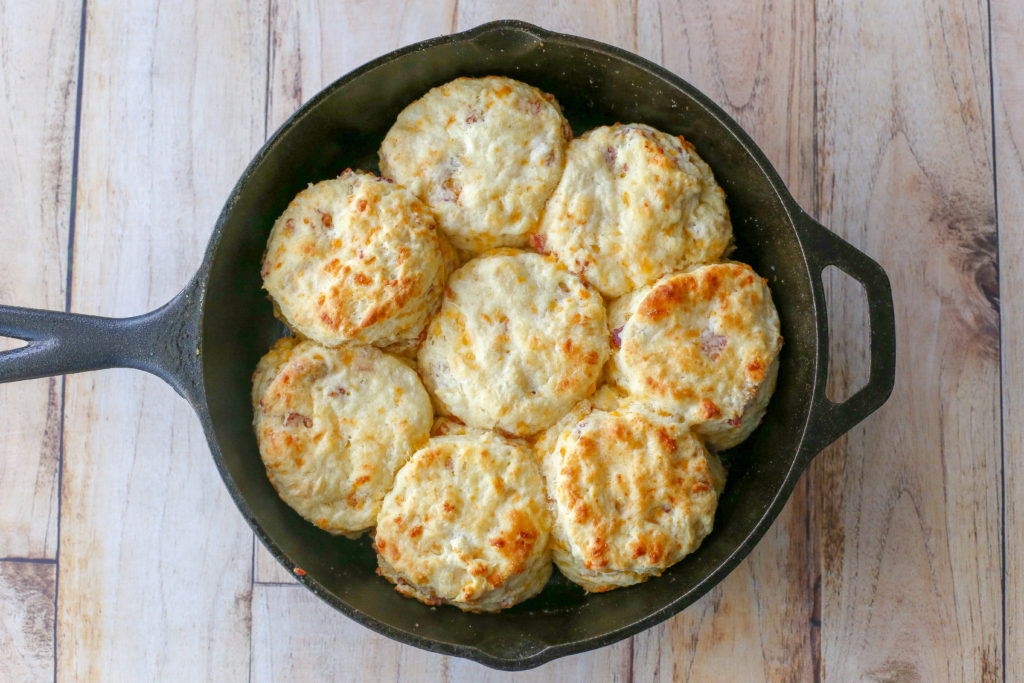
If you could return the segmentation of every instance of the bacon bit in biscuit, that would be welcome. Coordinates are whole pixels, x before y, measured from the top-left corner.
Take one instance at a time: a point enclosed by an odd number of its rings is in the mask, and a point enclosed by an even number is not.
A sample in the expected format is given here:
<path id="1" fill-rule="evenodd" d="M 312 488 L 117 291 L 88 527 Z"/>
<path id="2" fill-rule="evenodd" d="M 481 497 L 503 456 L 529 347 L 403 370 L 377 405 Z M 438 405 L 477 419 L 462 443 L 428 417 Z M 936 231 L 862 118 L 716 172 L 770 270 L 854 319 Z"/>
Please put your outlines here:
<path id="1" fill-rule="evenodd" d="M 422 525 L 418 525 L 412 528 L 409 532 L 410 538 L 417 538 L 422 535 L 423 529 Z"/>
<path id="2" fill-rule="evenodd" d="M 345 396 L 350 393 L 343 387 L 339 386 L 329 391 L 328 396 L 332 397 Z"/>
<path id="3" fill-rule="evenodd" d="M 721 415 L 721 411 L 714 402 L 707 398 L 703 398 L 701 401 L 701 409 L 704 419 L 712 419 Z"/>
<path id="4" fill-rule="evenodd" d="M 604 159 L 606 164 L 609 168 L 614 169 L 615 164 L 617 156 L 616 150 L 612 147 L 607 147 L 604 153 Z"/>
<path id="5" fill-rule="evenodd" d="M 612 330 L 611 335 L 612 345 L 616 348 L 621 348 L 621 333 L 624 327 L 620 326 Z"/>
<path id="6" fill-rule="evenodd" d="M 479 122 L 483 117 L 482 113 L 470 106 L 469 112 L 464 121 L 468 124 L 473 124 Z"/>
<path id="7" fill-rule="evenodd" d="M 694 493 L 702 493 L 708 491 L 710 487 L 706 482 L 701 481 L 697 483 L 691 488 Z"/>
<path id="8" fill-rule="evenodd" d="M 729 419 L 727 422 L 730 426 L 737 427 L 741 425 L 743 417 L 739 416 L 734 418 Z"/>
<path id="9" fill-rule="evenodd" d="M 286 220 L 283 231 L 286 236 L 291 236 L 294 231 L 294 219 L 290 218 Z"/>
<path id="10" fill-rule="evenodd" d="M 632 554 L 634 559 L 644 556 L 646 553 L 646 548 L 642 545 L 637 545 Z"/>
<path id="11" fill-rule="evenodd" d="M 699 339 L 703 353 L 712 361 L 716 361 L 719 357 L 721 353 L 726 347 L 728 343 L 728 338 L 711 331 L 710 329 L 706 329 L 701 334 Z"/>
<path id="12" fill-rule="evenodd" d="M 307 428 L 311 428 L 313 425 L 312 419 L 297 412 L 290 412 L 286 418 L 285 422 L 285 426 L 290 426 L 295 422 L 301 420 L 303 425 Z"/>
<path id="13" fill-rule="evenodd" d="M 306 576 L 307 572 L 301 568 L 300 567 L 296 567 L 292 570 L 297 576 L 302 577 Z"/>
<path id="14" fill-rule="evenodd" d="M 535 233 L 529 236 L 529 244 L 539 253 L 546 254 L 546 240 L 544 235 Z"/>
<path id="15" fill-rule="evenodd" d="M 449 514 L 455 511 L 456 507 L 447 501 L 443 502 L 443 511 Z"/>

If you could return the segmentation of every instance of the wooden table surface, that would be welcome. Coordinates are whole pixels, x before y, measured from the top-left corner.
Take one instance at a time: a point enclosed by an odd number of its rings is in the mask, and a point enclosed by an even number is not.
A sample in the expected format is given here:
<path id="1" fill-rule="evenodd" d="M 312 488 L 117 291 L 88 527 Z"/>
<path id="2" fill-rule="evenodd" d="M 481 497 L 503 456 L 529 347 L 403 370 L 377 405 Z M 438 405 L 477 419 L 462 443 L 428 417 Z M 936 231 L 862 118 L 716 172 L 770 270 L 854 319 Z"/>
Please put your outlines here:
<path id="1" fill-rule="evenodd" d="M 226 195 L 267 134 L 320 88 L 362 63 L 404 44 L 506 17 L 609 42 L 659 62 L 700 88 L 748 129 L 810 213 L 885 266 L 892 280 L 897 319 L 898 378 L 889 404 L 819 456 L 766 538 L 726 580 L 679 616 L 634 638 L 515 676 L 517 680 L 651 681 L 684 680 L 1024 680 L 1024 507 L 1024 266 L 1024 4 L 1017 0 L 764 1 L 378 0 L 220 1 L 45 0 L 0 5 L 0 302 L 117 317 L 146 312 L 172 297 L 195 270 Z M 342 617 L 292 580 L 254 539 L 218 477 L 196 416 L 167 385 L 138 371 L 112 370 L 0 387 L 0 680 L 423 680 L 490 681 L 514 676 L 394 643 Z M 866 374 L 866 321 L 860 289 L 835 275 L 828 282 L 835 396 L 847 395 Z"/>

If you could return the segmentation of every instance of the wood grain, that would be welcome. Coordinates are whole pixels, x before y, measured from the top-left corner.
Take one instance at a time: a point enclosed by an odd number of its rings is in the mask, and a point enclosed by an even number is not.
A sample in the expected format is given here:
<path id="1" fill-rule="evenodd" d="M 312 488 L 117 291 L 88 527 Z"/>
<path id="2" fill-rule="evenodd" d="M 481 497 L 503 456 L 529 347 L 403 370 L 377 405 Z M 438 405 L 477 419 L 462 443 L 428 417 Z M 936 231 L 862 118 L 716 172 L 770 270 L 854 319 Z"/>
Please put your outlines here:
<path id="1" fill-rule="evenodd" d="M 0 561 L 0 654 L 0 681 L 35 681 L 52 679 L 54 675 L 54 601 L 56 585 L 56 564 L 51 562 Z"/>
<path id="2" fill-rule="evenodd" d="M 248 679 L 252 536 L 226 492 L 209 455 L 203 434 L 193 412 L 168 386 L 142 373 L 118 370 L 68 377 L 57 622 L 58 651 L 57 676 L 65 680 L 244 680 Z M 266 4 L 240 2 L 210 4 L 193 1 L 151 8 L 124 0 L 88 2 L 82 102 L 78 197 L 72 285 L 74 306 L 77 311 L 117 316 L 149 311 L 172 296 L 195 270 L 222 203 L 264 134 Z"/>
<path id="3" fill-rule="evenodd" d="M 64 310 L 79 40 L 80 4 L 73 2 L 45 3 L 2 3 L 0 10 L 0 137 L 4 142 L 0 168 L 0 244 L 7 245 L 0 256 L 0 303 Z M 0 385 L 0 415 L 19 415 L 0 423 L 0 557 L 55 558 L 57 550 L 57 497 L 62 381 L 58 378 Z M 0 350 L 15 345 L 3 343 Z"/>
<path id="4" fill-rule="evenodd" d="M 897 322 L 897 382 L 892 400 L 824 457 L 816 487 L 820 514 L 822 571 L 821 608 L 823 671 L 836 680 L 996 680 L 1001 676 L 999 350 L 986 17 L 983 4 L 850 2 L 827 1 L 817 4 L 818 198 L 823 222 L 882 263 L 892 280 Z M 840 350 L 840 365 L 865 362 Z M 833 313 L 842 317 L 847 307 L 830 302 Z"/>
<path id="5" fill-rule="evenodd" d="M 1010 0 L 994 0 L 991 4 L 991 25 L 997 195 L 997 217 L 999 229 L 999 267 L 1002 339 L 1002 391 L 1004 502 L 1004 574 L 1005 580 L 1004 625 L 1005 681 L 1024 680 L 1024 540 L 1020 537 L 1024 526 L 1024 406 L 1024 229 L 1024 194 L 1024 111 L 1024 4 Z"/>

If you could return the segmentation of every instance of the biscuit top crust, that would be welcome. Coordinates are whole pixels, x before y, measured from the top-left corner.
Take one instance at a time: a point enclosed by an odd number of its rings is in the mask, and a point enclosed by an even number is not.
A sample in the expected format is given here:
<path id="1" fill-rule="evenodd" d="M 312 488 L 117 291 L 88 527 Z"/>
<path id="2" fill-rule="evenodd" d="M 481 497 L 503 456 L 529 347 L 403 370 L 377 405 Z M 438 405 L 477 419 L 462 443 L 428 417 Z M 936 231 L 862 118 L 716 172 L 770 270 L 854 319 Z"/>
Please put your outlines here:
<path id="1" fill-rule="evenodd" d="M 608 297 L 617 297 L 655 281 L 658 277 L 694 264 L 717 261 L 731 244 L 732 229 L 724 194 L 709 168 L 689 142 L 642 124 L 615 125 L 595 128 L 570 143 L 564 173 L 547 206 L 539 234 L 532 238 L 539 250 L 548 250 Z"/>
<path id="2" fill-rule="evenodd" d="M 428 438 L 433 416 L 431 402 L 415 371 L 393 357 L 371 347 L 352 345 L 330 350 L 310 341 L 287 338 L 278 341 L 259 363 L 253 377 L 254 426 L 269 479 L 283 500 L 315 525 L 332 533 L 352 533 L 372 526 L 385 493 L 392 485 L 394 474 Z"/>
<path id="3" fill-rule="evenodd" d="M 405 189 L 367 173 L 348 170 L 338 178 L 317 183 L 299 193 L 273 226 L 262 264 L 264 286 L 278 306 L 287 324 L 299 333 L 328 347 L 354 340 L 383 346 L 414 339 L 419 335 L 436 306 L 455 258 L 429 209 Z"/>
<path id="4" fill-rule="evenodd" d="M 757 393 L 778 355 L 782 343 L 778 316 L 765 281 L 744 263 L 724 263 L 699 267 L 687 272 L 666 276 L 650 287 L 638 291 L 613 303 L 608 314 L 618 348 L 614 351 L 608 377 L 639 400 L 695 424 L 714 419 L 737 420 Z"/>
<path id="5" fill-rule="evenodd" d="M 469 434 L 434 437 L 398 473 L 393 490 L 386 497 L 376 526 L 375 548 L 402 578 L 421 586 L 428 586 L 439 598 L 471 604 L 506 584 L 510 579 L 548 560 L 547 548 L 551 522 L 539 469 L 530 452 L 491 432 L 475 431 Z"/>
<path id="6" fill-rule="evenodd" d="M 402 111 L 380 147 L 380 166 L 382 174 L 409 188 L 438 214 L 441 226 L 459 250 L 475 253 L 502 246 L 526 246 L 528 232 L 536 228 L 546 201 L 558 182 L 563 169 L 565 149 L 572 132 L 553 97 L 516 80 L 494 76 L 482 78 L 460 78 L 433 89 Z"/>
<path id="7" fill-rule="evenodd" d="M 724 485 L 725 474 L 720 464 L 685 427 L 672 420 L 628 404 L 612 411 L 601 410 L 584 401 L 538 441 L 549 496 L 556 510 L 553 533 L 556 560 L 578 566 L 581 573 L 630 572 L 640 575 L 656 574 L 696 549 L 712 527 L 719 491 Z M 597 584 L 588 589 L 608 589 Z"/>
<path id="8" fill-rule="evenodd" d="M 549 256 L 501 248 L 473 260 L 455 272 L 448 283 L 440 311 L 427 328 L 427 336 L 419 352 L 419 367 L 425 383 L 445 411 L 474 427 L 498 429 L 510 435 L 525 436 L 548 426 L 568 411 L 576 401 L 594 392 L 610 348 L 604 304 L 600 296 Z"/>

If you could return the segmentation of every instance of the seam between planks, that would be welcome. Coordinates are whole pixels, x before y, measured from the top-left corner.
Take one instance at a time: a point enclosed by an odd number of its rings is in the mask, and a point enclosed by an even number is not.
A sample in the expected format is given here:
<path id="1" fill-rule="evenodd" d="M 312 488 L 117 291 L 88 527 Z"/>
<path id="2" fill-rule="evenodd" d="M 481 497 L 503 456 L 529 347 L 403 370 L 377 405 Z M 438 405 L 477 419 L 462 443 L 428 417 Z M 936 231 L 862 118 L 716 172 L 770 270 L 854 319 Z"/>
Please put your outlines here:
<path id="1" fill-rule="evenodd" d="M 72 174 L 70 188 L 65 293 L 65 312 L 70 312 L 73 292 L 72 285 L 77 207 L 77 195 L 83 92 L 87 21 L 87 0 L 82 0 L 80 16 L 80 24 L 74 128 L 72 154 Z M 59 648 L 58 633 L 59 616 L 61 520 L 63 489 L 62 485 L 65 443 L 66 376 L 61 376 L 60 418 L 58 452 L 57 493 L 57 542 L 55 555 L 53 641 L 53 673 L 54 681 L 58 681 L 58 652 Z"/>
<path id="2" fill-rule="evenodd" d="M 820 529 L 814 529 L 814 523 L 817 519 L 816 509 L 818 498 L 813 486 L 818 477 L 814 476 L 816 455 L 805 473 L 806 496 L 805 519 L 808 557 L 807 561 L 811 564 L 813 577 L 809 588 L 812 592 L 813 597 L 811 618 L 808 625 L 810 633 L 812 675 L 815 683 L 822 681 L 823 677 L 821 591 L 823 576 L 821 556 Z M 811 34 L 812 104 L 811 169 L 812 177 L 811 181 L 814 191 L 810 200 L 812 204 L 811 208 L 817 220 L 821 220 L 821 197 L 819 151 L 819 131 L 818 122 L 819 112 L 818 33 L 818 2 L 813 2 L 811 8 L 812 30 Z M 817 531 L 818 537 L 812 544 L 811 539 Z"/>
<path id="3" fill-rule="evenodd" d="M 1000 576 L 1001 598 L 1001 673 L 1004 678 L 1007 670 L 1007 620 L 1006 607 L 1007 603 L 1006 568 L 1006 487 L 1005 466 L 1006 462 L 1004 396 L 1005 398 L 1002 316 L 1002 302 L 1001 297 L 997 309 L 997 316 L 999 352 L 999 389 L 1000 461 L 1000 494 L 999 498 L 1000 516 Z M 999 204 L 998 181 L 996 109 L 993 35 L 992 30 L 992 11 L 991 0 L 986 0 L 990 111 L 994 223 L 996 239 L 995 262 L 997 285 L 997 292 L 1000 292 L 1001 280 L 999 237 Z"/>

